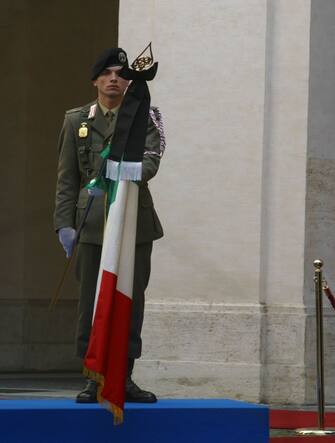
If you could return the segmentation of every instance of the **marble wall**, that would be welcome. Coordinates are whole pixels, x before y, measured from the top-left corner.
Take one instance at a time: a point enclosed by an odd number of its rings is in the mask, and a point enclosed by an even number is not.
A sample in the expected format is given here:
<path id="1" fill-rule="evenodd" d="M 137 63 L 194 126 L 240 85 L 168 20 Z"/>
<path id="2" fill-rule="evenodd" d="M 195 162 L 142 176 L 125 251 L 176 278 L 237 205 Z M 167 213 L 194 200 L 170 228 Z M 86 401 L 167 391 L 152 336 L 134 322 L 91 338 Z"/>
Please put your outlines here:
<path id="1" fill-rule="evenodd" d="M 165 238 L 156 244 L 146 317 L 144 357 L 137 370 L 139 376 L 166 395 L 201 396 L 227 396 L 249 400 L 285 403 L 303 403 L 306 398 L 306 350 L 307 318 L 304 295 L 306 208 L 306 179 L 309 109 L 311 2 L 306 0 L 190 1 L 151 0 L 140 2 L 129 0 L 120 4 L 119 41 L 134 56 L 151 40 L 160 68 L 151 89 L 154 103 L 160 106 L 165 117 L 168 147 L 160 172 L 151 185 L 166 232 Z M 139 37 L 133 40 L 129 29 L 136 29 Z"/>

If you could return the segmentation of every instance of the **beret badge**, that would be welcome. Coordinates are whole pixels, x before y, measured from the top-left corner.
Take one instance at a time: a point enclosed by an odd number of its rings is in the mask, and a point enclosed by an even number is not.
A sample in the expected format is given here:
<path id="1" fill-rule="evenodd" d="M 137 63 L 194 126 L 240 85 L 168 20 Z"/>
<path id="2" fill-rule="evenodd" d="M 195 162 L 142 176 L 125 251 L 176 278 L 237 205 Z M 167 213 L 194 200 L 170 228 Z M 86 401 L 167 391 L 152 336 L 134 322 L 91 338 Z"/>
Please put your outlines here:
<path id="1" fill-rule="evenodd" d="M 120 51 L 118 55 L 118 59 L 120 63 L 124 64 L 126 62 L 127 58 L 125 52 L 121 51 Z"/>

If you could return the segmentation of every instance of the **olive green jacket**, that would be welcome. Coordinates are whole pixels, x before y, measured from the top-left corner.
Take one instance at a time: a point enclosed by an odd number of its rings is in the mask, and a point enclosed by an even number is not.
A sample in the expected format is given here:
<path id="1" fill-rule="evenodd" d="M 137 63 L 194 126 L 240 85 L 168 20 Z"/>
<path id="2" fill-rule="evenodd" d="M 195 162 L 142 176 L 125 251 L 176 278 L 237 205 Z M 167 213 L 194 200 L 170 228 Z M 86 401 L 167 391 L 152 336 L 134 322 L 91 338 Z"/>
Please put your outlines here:
<path id="1" fill-rule="evenodd" d="M 59 150 L 58 173 L 54 219 L 54 226 L 56 231 L 64 227 L 78 227 L 86 207 L 89 196 L 85 185 L 96 176 L 102 162 L 100 155 L 108 138 L 113 134 L 116 118 L 112 121 L 112 125 L 108 127 L 108 122 L 98 105 L 94 117 L 90 116 L 91 103 L 82 107 L 67 111 L 59 140 Z M 160 134 L 153 121 L 149 118 L 142 174 L 142 180 L 139 184 L 139 198 L 137 228 L 137 244 L 151 241 L 163 237 L 163 231 L 154 207 L 152 197 L 147 183 L 158 171 L 160 160 Z M 80 237 L 81 243 L 102 244 L 105 215 L 104 197 L 95 197 Z M 83 123 L 88 129 L 86 137 L 79 137 L 79 130 Z"/>

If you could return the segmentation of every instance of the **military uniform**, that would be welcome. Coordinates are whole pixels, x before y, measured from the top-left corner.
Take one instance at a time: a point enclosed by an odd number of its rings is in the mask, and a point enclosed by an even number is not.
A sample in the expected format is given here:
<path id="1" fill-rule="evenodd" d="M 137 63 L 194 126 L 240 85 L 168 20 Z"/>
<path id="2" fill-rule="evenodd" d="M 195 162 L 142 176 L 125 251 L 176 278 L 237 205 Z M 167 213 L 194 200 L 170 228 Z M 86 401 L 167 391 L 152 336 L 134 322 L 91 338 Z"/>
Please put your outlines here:
<path id="1" fill-rule="evenodd" d="M 95 102 L 66 112 L 64 124 L 59 138 L 59 156 L 54 225 L 56 230 L 67 227 L 78 227 L 88 201 L 89 196 L 85 185 L 96 176 L 102 162 L 100 154 L 107 141 L 113 134 L 117 117 L 117 108 L 109 117 L 102 106 Z M 144 292 L 148 284 L 150 272 L 150 260 L 153 240 L 162 238 L 163 231 L 155 210 L 147 182 L 157 173 L 161 155 L 161 136 L 156 122 L 160 115 L 155 108 L 151 108 L 149 118 L 143 163 L 142 180 L 139 184 L 139 196 L 134 279 L 132 319 L 129 346 L 129 359 L 138 358 L 141 354 L 141 334 L 144 306 Z M 77 343 L 77 355 L 83 359 L 87 349 L 92 318 L 95 292 L 100 260 L 105 216 L 105 203 L 103 197 L 95 197 L 80 237 L 77 256 L 76 272 L 80 285 L 80 298 L 78 312 Z"/>

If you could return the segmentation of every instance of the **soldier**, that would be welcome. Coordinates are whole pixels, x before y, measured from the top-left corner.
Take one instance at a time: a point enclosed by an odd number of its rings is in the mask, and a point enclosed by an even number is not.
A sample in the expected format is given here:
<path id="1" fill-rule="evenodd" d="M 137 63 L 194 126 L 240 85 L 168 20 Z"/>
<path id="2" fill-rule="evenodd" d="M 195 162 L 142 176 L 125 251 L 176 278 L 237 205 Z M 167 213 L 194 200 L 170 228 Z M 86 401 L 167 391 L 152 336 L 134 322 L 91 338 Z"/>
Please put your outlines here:
<path id="1" fill-rule="evenodd" d="M 102 162 L 100 154 L 106 142 L 113 134 L 119 108 L 129 82 L 118 75 L 123 66 L 128 64 L 127 55 L 122 48 L 112 48 L 103 52 L 93 66 L 91 79 L 97 90 L 97 100 L 87 105 L 67 111 L 59 142 L 59 156 L 54 225 L 67 257 L 72 255 L 75 235 L 89 197 L 86 186 L 89 181 L 96 176 Z M 151 107 L 145 147 L 141 182 L 137 182 L 139 186 L 139 195 L 132 314 L 129 344 L 128 367 L 126 386 L 126 402 L 153 402 L 157 400 L 155 394 L 140 389 L 131 378 L 135 359 L 140 357 L 142 345 L 141 336 L 144 308 L 144 293 L 149 281 L 151 256 L 153 241 L 163 236 L 163 231 L 153 205 L 153 201 L 148 186 L 148 181 L 156 175 L 164 148 L 164 139 L 160 114 L 157 108 Z M 81 234 L 77 252 L 76 275 L 80 285 L 80 292 L 76 341 L 77 345 L 77 355 L 83 359 L 88 346 L 102 245 L 104 220 L 104 198 L 100 197 L 95 198 Z M 96 402 L 97 387 L 94 381 L 88 380 L 85 389 L 77 395 L 76 401 L 80 403 L 89 403 Z"/>

